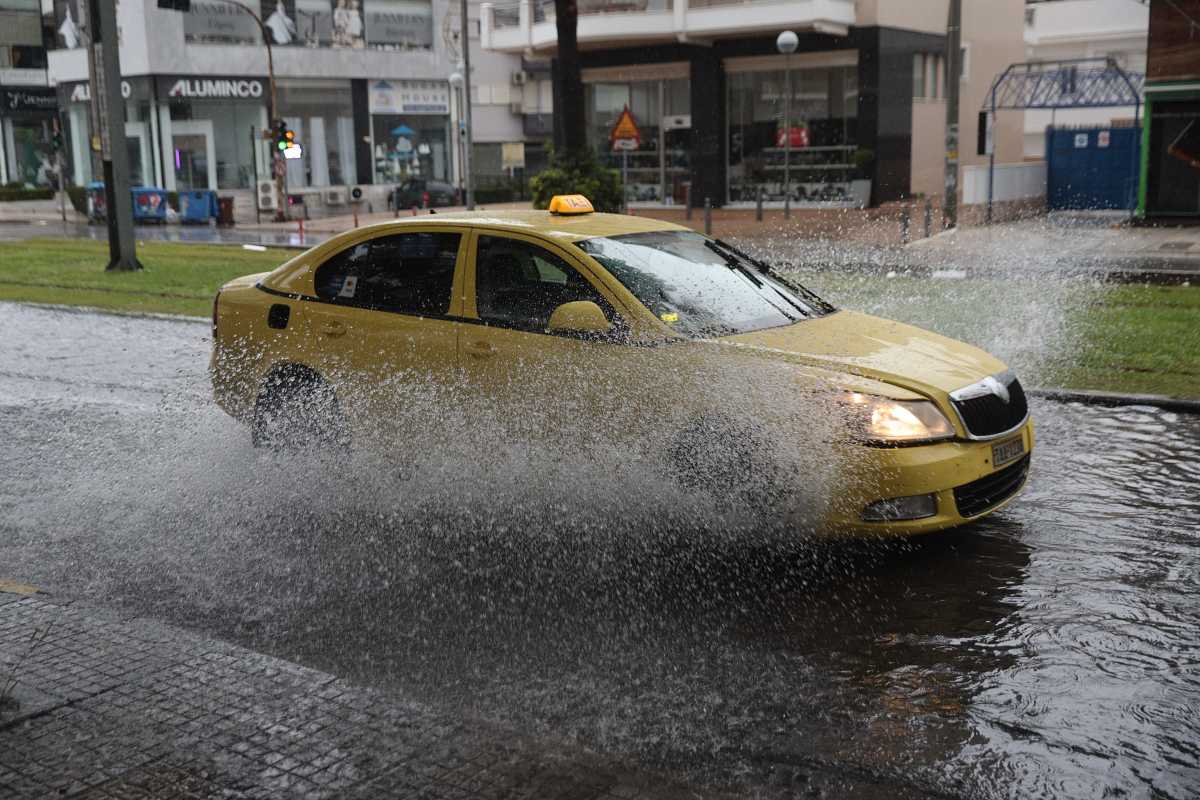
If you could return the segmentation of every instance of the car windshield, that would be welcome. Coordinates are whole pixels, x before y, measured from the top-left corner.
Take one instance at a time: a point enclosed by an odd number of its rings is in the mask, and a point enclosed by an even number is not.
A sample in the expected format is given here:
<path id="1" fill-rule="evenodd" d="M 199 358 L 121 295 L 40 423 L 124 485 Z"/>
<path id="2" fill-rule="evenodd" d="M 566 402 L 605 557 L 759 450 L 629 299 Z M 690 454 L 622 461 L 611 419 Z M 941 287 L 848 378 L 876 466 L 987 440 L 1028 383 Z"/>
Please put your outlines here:
<path id="1" fill-rule="evenodd" d="M 805 289 L 783 279 L 765 265 L 730 246 L 689 231 L 660 231 L 582 240 L 575 245 L 593 257 L 649 309 L 681 335 L 691 338 L 721 336 L 786 325 L 833 311 L 833 307 Z"/>

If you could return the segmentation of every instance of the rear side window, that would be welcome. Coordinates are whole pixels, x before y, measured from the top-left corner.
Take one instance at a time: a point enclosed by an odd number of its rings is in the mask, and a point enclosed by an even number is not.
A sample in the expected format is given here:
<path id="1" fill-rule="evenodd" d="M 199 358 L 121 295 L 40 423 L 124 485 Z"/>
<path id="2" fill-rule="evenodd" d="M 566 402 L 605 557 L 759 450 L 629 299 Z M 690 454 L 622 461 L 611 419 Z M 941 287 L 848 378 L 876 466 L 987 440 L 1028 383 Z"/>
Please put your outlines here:
<path id="1" fill-rule="evenodd" d="M 455 267 L 461 236 L 455 233 L 425 233 L 400 234 L 376 238 L 352 246 L 334 255 L 319 268 L 314 276 L 317 298 L 328 302 L 416 315 L 438 316 L 448 314 Z"/>

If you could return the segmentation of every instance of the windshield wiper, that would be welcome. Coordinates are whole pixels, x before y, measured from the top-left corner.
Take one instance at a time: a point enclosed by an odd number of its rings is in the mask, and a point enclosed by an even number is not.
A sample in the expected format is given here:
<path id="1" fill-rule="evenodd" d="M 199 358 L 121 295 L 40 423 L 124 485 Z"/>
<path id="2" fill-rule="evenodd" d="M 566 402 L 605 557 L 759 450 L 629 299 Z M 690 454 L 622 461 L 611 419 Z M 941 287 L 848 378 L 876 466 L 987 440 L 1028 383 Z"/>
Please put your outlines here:
<path id="1" fill-rule="evenodd" d="M 785 277 L 768 264 L 747 254 L 735 247 L 721 240 L 712 240 L 713 244 L 730 254 L 746 261 L 753 265 L 761 272 L 780 282 L 789 289 L 797 293 L 813 306 L 814 310 L 824 314 L 834 312 L 836 308 L 806 287 Z"/>

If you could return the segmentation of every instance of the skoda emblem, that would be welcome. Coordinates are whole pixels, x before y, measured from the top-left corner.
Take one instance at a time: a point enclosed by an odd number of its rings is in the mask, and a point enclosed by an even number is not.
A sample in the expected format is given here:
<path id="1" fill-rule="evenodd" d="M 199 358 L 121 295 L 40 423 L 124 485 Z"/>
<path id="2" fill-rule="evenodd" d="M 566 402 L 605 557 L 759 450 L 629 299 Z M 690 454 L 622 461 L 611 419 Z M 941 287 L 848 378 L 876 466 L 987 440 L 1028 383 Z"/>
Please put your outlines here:
<path id="1" fill-rule="evenodd" d="M 1008 404 L 1010 401 L 1010 393 L 1007 387 L 993 376 L 988 376 L 980 382 L 994 395 L 1000 399 L 1003 403 Z"/>

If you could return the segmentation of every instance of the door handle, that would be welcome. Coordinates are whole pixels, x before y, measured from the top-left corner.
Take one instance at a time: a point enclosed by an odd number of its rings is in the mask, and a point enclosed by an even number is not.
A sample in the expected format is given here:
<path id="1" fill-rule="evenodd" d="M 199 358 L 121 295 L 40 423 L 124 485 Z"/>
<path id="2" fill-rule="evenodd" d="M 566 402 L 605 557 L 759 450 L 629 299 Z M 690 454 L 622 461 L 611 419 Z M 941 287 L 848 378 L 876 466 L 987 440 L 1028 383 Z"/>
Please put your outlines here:
<path id="1" fill-rule="evenodd" d="M 481 358 L 494 356 L 498 351 L 491 343 L 484 341 L 475 341 L 464 344 L 464 348 L 470 355 Z"/>
<path id="2" fill-rule="evenodd" d="M 347 331 L 346 326 L 339 322 L 325 322 L 321 328 L 321 332 L 330 337 L 338 337 L 344 335 Z"/>

